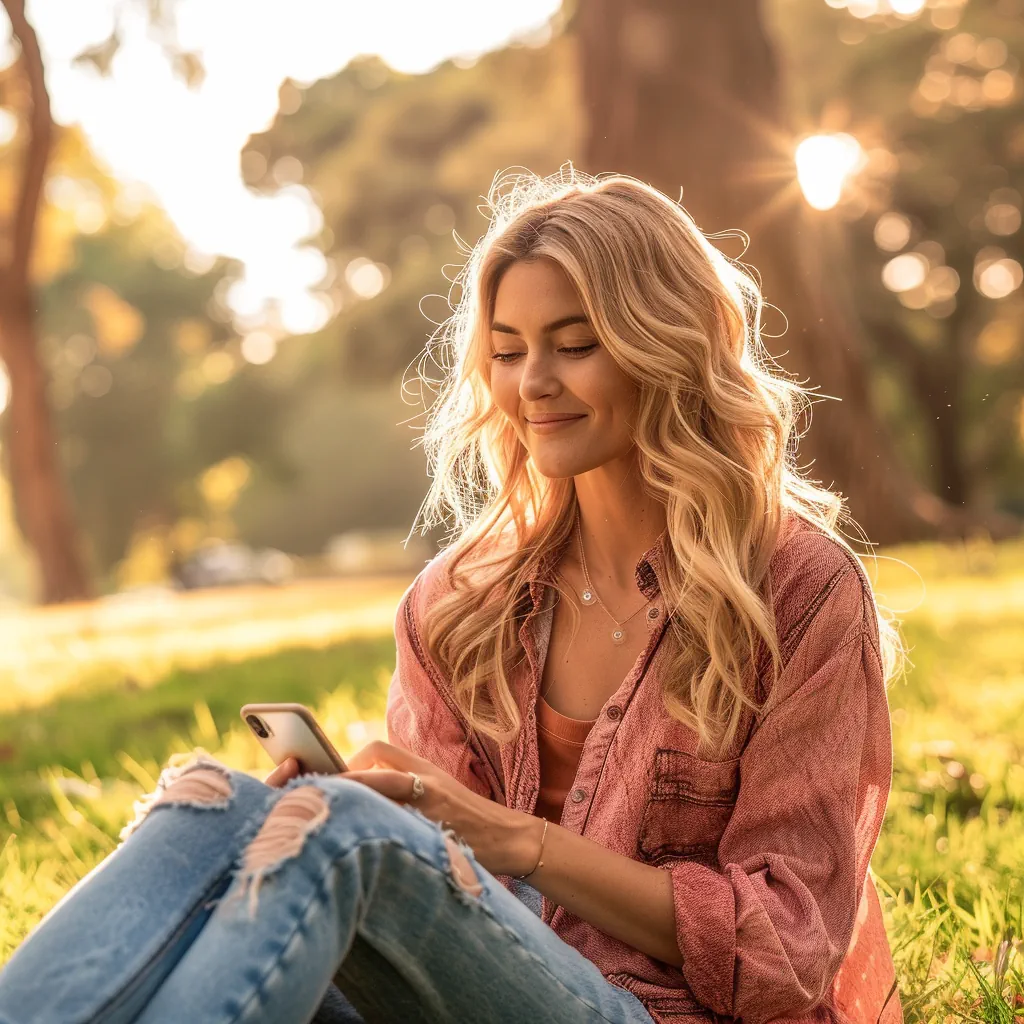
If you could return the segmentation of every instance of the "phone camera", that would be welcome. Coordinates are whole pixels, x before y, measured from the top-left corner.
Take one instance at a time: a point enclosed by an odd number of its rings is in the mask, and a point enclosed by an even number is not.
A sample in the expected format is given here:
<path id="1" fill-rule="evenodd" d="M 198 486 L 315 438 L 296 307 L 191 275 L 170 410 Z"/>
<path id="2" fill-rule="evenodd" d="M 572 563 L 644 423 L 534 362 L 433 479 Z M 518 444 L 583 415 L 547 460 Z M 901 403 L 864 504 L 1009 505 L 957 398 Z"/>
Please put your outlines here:
<path id="1" fill-rule="evenodd" d="M 270 735 L 269 731 L 261 719 L 256 714 L 251 714 L 246 716 L 246 720 L 252 730 L 261 738 L 266 738 Z"/>

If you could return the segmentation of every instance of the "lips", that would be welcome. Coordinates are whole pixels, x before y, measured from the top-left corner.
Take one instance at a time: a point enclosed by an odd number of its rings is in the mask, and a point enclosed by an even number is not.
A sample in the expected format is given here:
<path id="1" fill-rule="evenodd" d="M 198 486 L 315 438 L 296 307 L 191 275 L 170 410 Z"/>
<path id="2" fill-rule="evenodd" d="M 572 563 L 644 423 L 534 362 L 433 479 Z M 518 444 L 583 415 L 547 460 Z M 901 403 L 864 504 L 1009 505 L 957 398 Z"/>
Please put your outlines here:
<path id="1" fill-rule="evenodd" d="M 563 422 L 583 418 L 583 414 L 548 414 L 531 418 L 527 418 L 527 422 L 533 424 L 541 424 Z"/>

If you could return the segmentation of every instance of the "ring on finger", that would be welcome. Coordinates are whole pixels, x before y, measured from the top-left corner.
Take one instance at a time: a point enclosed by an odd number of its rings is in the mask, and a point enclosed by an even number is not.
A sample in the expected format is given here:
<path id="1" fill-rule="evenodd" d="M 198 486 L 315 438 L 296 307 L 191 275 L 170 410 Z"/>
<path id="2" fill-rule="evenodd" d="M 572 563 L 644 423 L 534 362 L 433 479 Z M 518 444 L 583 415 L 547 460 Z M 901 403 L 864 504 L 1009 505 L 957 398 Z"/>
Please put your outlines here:
<path id="1" fill-rule="evenodd" d="M 420 776 L 416 772 L 408 772 L 412 779 L 412 788 L 410 798 L 411 801 L 415 801 L 422 797 L 425 792 L 425 786 Z"/>

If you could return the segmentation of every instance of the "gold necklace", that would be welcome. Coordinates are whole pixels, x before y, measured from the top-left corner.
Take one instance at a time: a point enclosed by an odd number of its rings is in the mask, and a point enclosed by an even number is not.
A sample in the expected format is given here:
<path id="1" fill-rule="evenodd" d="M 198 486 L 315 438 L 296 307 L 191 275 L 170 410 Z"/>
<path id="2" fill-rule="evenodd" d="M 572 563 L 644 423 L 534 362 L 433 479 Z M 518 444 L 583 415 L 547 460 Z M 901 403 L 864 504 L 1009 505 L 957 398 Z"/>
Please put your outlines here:
<path id="1" fill-rule="evenodd" d="M 615 624 L 615 628 L 610 635 L 612 643 L 616 645 L 622 645 L 626 639 L 626 633 L 623 627 L 627 622 L 638 614 L 650 603 L 650 598 L 635 611 L 621 621 L 615 619 L 604 603 L 599 597 L 591 581 L 587 567 L 581 534 L 579 510 L 577 509 L 575 525 L 580 552 L 583 573 L 586 585 L 579 595 L 581 600 L 585 605 L 600 604 Z"/>

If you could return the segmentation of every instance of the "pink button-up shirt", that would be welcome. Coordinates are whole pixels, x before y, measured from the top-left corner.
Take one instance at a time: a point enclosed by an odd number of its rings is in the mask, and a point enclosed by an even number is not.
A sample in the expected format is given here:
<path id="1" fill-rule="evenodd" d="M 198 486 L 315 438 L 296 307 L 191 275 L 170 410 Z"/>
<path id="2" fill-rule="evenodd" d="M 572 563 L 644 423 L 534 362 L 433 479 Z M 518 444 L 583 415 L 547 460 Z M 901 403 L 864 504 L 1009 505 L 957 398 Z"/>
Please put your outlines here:
<path id="1" fill-rule="evenodd" d="M 561 938 L 595 963 L 609 981 L 636 994 L 658 1024 L 784 1021 L 803 1024 L 902 1021 L 891 955 L 869 866 L 891 785 L 892 743 L 872 592 L 862 568 L 841 546 L 798 516 L 788 516 L 768 573 L 784 665 L 778 703 L 759 723 L 749 712 L 734 749 L 721 761 L 696 756 L 697 734 L 667 714 L 660 698 L 665 615 L 620 687 L 608 698 L 586 740 L 560 824 L 624 856 L 671 872 L 681 969 L 661 962 L 602 932 L 545 897 L 542 917 Z M 417 626 L 424 609 L 448 584 L 443 551 L 422 570 L 402 598 L 395 619 L 397 662 L 387 702 L 389 740 L 437 764 L 474 791 L 517 810 L 533 813 L 540 783 L 535 705 L 553 622 L 554 591 L 549 580 L 561 552 L 550 552 L 530 585 L 530 606 L 519 633 L 526 657 L 513 681 L 524 726 L 515 741 L 502 747 L 485 738 L 470 736 L 443 674 L 423 646 Z M 636 584 L 648 599 L 658 596 L 662 539 L 636 563 Z M 765 699 L 759 677 L 757 700 Z"/>

